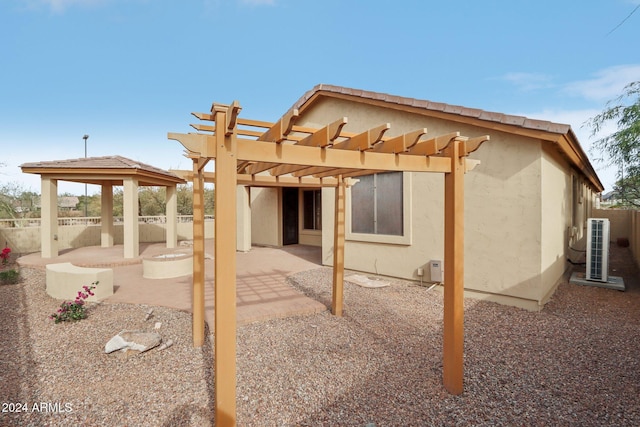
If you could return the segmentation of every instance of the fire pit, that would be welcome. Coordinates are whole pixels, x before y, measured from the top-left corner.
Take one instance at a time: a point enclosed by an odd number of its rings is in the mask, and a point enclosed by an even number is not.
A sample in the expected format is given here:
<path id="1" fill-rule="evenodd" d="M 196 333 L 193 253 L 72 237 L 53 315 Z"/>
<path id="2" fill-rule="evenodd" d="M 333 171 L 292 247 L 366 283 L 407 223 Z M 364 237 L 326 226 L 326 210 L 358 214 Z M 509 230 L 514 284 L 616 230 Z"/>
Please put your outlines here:
<path id="1" fill-rule="evenodd" d="M 142 262 L 143 266 L 143 277 L 150 279 L 159 279 L 172 278 L 192 274 L 193 270 L 193 254 L 189 252 L 173 252 L 171 253 L 161 254 L 149 257 L 143 258 Z"/>

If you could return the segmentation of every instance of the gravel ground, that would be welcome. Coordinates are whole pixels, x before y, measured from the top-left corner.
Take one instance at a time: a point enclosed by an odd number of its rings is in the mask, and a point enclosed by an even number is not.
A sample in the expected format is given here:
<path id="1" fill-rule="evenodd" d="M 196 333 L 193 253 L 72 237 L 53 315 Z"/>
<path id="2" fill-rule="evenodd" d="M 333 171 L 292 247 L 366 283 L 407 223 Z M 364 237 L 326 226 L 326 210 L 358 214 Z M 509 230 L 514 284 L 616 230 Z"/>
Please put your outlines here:
<path id="1" fill-rule="evenodd" d="M 242 326 L 238 330 L 238 424 L 242 426 L 334 426 L 511 425 L 640 426 L 640 289 L 638 271 L 628 260 L 628 249 L 616 252 L 624 263 L 616 275 L 622 275 L 631 289 L 627 292 L 562 284 L 544 310 L 538 313 L 469 299 L 465 300 L 465 392 L 460 396 L 447 395 L 442 386 L 442 293 L 399 280 L 387 288 L 371 289 L 345 284 L 345 317 L 337 318 L 326 312 L 309 316 L 285 318 Z M 0 370 L 0 425 L 175 426 L 210 426 L 214 399 L 211 342 L 199 349 L 191 348 L 191 314 L 158 307 L 149 321 L 143 320 L 149 307 L 104 303 L 91 306 L 88 319 L 76 323 L 56 325 L 47 318 L 60 304 L 45 294 L 43 271 L 22 269 L 23 283 L 0 286 L 1 328 Z M 175 344 L 164 351 L 153 350 L 140 355 L 103 354 L 104 343 L 122 329 L 153 330 L 154 322 L 162 322 L 160 333 Z M 326 304 L 330 302 L 331 270 L 323 268 L 293 275 L 291 285 Z M 27 410 L 20 413 L 6 413 L 17 403 L 26 404 Z"/>

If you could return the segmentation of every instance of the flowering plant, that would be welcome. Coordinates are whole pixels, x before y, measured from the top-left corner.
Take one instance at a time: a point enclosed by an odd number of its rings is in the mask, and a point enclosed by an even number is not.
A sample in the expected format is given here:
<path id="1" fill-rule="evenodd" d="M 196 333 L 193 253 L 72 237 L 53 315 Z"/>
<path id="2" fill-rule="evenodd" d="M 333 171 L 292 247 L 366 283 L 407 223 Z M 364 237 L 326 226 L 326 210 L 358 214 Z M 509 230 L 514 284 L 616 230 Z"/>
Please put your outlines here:
<path id="1" fill-rule="evenodd" d="M 10 256 L 11 250 L 9 247 L 5 247 L 0 253 L 0 257 L 2 260 L 2 264 L 5 265 L 8 263 Z"/>
<path id="2" fill-rule="evenodd" d="M 0 259 L 2 260 L 0 266 L 0 285 L 7 284 L 13 284 L 18 283 L 20 274 L 18 269 L 12 268 L 9 263 L 11 260 L 10 258 L 11 250 L 9 247 L 5 247 L 0 253 Z"/>
<path id="3" fill-rule="evenodd" d="M 77 295 L 74 301 L 64 301 L 61 305 L 57 312 L 49 316 L 50 319 L 54 320 L 56 324 L 65 321 L 74 321 L 87 318 L 85 303 L 85 300 L 91 296 L 96 295 L 92 292 L 100 282 L 96 281 L 89 286 L 83 286 L 84 291 L 78 291 Z"/>

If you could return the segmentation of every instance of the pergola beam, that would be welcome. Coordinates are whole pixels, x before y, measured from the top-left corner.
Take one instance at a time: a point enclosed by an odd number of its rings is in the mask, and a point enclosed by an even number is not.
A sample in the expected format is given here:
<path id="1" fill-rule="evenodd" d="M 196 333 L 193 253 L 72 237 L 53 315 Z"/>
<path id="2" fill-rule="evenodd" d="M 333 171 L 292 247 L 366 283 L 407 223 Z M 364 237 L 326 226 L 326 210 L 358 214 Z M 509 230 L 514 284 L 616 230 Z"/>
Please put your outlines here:
<path id="1" fill-rule="evenodd" d="M 344 141 L 341 141 L 333 144 L 332 148 L 336 149 L 355 150 L 363 151 L 372 148 L 373 145 L 381 141 L 385 132 L 390 129 L 390 124 L 386 123 L 351 137 Z"/>
<path id="2" fill-rule="evenodd" d="M 333 143 L 340 135 L 341 130 L 347 123 L 347 117 L 342 118 L 337 120 L 322 128 L 305 138 L 296 143 L 298 145 L 316 147 L 326 147 L 333 144 Z"/>
<path id="3" fill-rule="evenodd" d="M 317 178 L 321 178 L 335 176 L 342 175 L 358 171 L 351 168 L 344 168 L 340 169 L 332 169 L 326 170 L 323 172 L 313 174 L 313 177 Z"/>
<path id="4" fill-rule="evenodd" d="M 371 149 L 372 151 L 380 153 L 393 153 L 395 154 L 407 152 L 409 148 L 416 144 L 421 136 L 427 133 L 427 129 L 425 128 L 400 135 L 374 145 Z"/>
<path id="5" fill-rule="evenodd" d="M 254 187 L 306 187 L 311 188 L 334 187 L 338 185 L 338 179 L 331 177 L 318 178 L 308 177 L 296 177 L 284 176 L 276 177 L 264 175 L 237 174 L 237 184 Z M 171 170 L 171 172 L 179 176 L 184 180 L 192 182 L 195 176 L 194 172 L 186 170 Z M 215 172 L 203 172 L 203 176 L 204 182 L 211 183 L 215 183 Z"/>
<path id="6" fill-rule="evenodd" d="M 212 135 L 192 133 L 185 134 L 179 133 L 168 133 L 168 139 L 175 140 L 181 143 L 186 150 L 191 154 L 195 154 L 200 157 L 209 158 L 216 158 L 216 151 L 215 140 Z"/>
<path id="7" fill-rule="evenodd" d="M 290 144 L 277 144 L 260 141 L 249 140 L 238 138 L 238 160 L 244 160 L 268 163 L 272 163 L 274 167 L 280 164 L 291 164 L 340 168 L 367 169 L 394 171 L 435 172 L 445 173 L 450 171 L 450 164 L 444 158 L 398 154 L 392 157 L 388 154 L 369 151 L 334 150 L 329 148 L 312 147 Z M 257 173 L 254 168 L 249 173 Z"/>
<path id="8" fill-rule="evenodd" d="M 473 138 L 469 138 L 462 147 L 461 152 L 461 156 L 466 156 L 477 150 L 481 145 L 483 143 L 490 140 L 490 135 L 485 135 L 477 137 Z"/>
<path id="9" fill-rule="evenodd" d="M 271 169 L 278 166 L 280 164 L 276 163 L 275 163 L 256 161 L 257 162 L 251 164 L 246 167 L 246 172 L 253 175 L 253 174 L 257 174 Z"/>
<path id="10" fill-rule="evenodd" d="M 296 109 L 291 109 L 284 115 L 271 127 L 261 136 L 260 135 L 259 140 L 265 141 L 269 141 L 279 143 L 286 139 L 287 135 L 292 131 L 292 128 L 299 115 L 299 111 Z"/>
<path id="11" fill-rule="evenodd" d="M 456 138 L 460 137 L 460 132 L 453 132 L 446 134 L 442 135 L 426 140 L 421 141 L 416 144 L 407 151 L 411 154 L 430 156 L 439 154 L 450 142 Z"/>
<path id="12" fill-rule="evenodd" d="M 299 177 L 310 176 L 319 173 L 321 173 L 327 169 L 326 167 L 314 166 L 310 167 L 305 165 L 304 169 L 300 169 L 292 173 L 293 177 Z"/>
<path id="13" fill-rule="evenodd" d="M 301 165 L 280 165 L 275 167 L 270 170 L 270 174 L 273 176 L 278 176 L 287 174 L 291 173 L 307 168 L 307 166 Z"/>

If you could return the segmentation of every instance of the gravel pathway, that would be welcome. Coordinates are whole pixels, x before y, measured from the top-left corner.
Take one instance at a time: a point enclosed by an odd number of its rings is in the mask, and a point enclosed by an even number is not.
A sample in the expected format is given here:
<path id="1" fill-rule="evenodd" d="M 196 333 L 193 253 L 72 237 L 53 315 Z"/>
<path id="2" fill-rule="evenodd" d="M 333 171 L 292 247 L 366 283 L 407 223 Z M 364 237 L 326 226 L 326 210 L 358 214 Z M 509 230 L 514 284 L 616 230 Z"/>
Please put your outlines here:
<path id="1" fill-rule="evenodd" d="M 447 395 L 442 386 L 442 292 L 395 280 L 388 288 L 372 289 L 345 284 L 345 317 L 337 318 L 326 312 L 310 316 L 279 319 L 242 326 L 238 330 L 238 426 L 332 426 L 513 425 L 640 426 L 640 286 L 634 282 L 629 293 L 562 283 L 551 302 L 539 313 L 469 299 L 465 300 L 465 392 L 460 396 Z M 0 286 L 0 304 L 2 308 L 0 358 L 0 426 L 41 426 L 76 425 L 97 426 L 210 426 L 214 400 L 211 343 L 198 350 L 191 347 L 191 314 L 157 307 L 151 320 L 144 320 L 148 307 L 106 303 L 90 306 L 89 318 L 77 323 L 56 325 L 47 318 L 60 304 L 45 294 L 43 271 L 22 269 L 23 283 Z M 164 351 L 152 350 L 141 355 L 103 354 L 104 343 L 122 329 L 153 330 L 154 322 L 162 322 L 160 333 L 175 344 Z M 292 275 L 291 286 L 326 304 L 330 302 L 331 270 L 323 268 Z M 11 414 L 4 410 L 16 410 L 18 402 L 26 411 Z M 638 270 L 629 272 L 637 282 Z"/>

